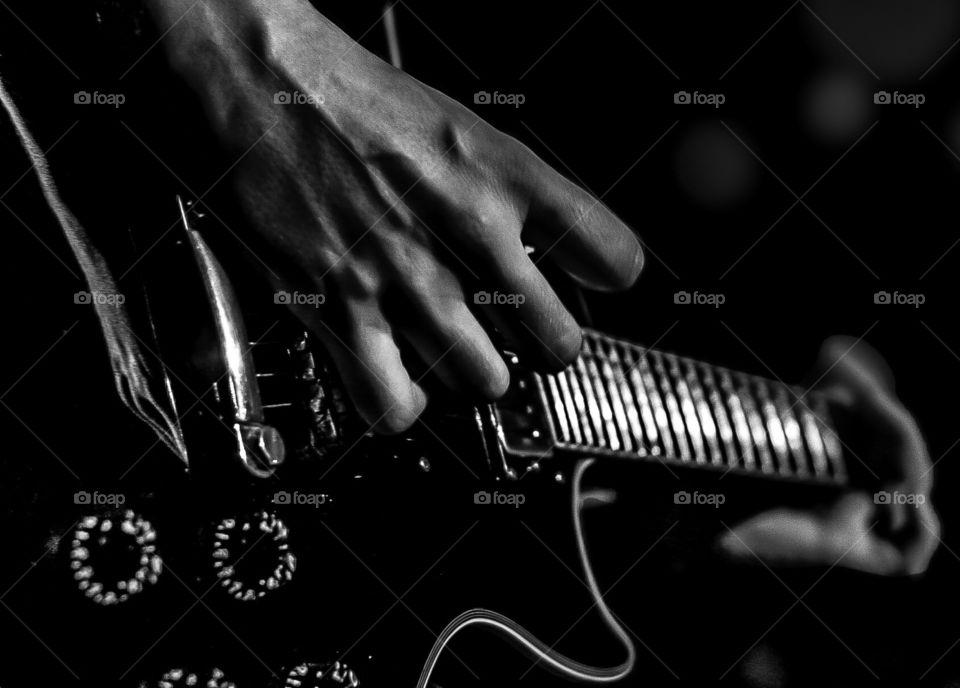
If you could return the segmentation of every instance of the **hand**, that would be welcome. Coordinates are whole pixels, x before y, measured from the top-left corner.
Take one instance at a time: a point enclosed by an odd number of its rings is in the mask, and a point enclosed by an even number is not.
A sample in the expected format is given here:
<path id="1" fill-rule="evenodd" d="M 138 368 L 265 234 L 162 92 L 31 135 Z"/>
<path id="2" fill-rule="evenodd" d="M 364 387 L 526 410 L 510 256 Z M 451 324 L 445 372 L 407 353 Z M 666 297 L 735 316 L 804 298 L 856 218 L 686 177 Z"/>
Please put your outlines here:
<path id="1" fill-rule="evenodd" d="M 276 288 L 326 294 L 323 307 L 297 309 L 298 314 L 324 343 L 361 415 L 378 431 L 399 432 L 411 425 L 426 403 L 425 394 L 401 357 L 401 346 L 411 348 L 423 367 L 434 372 L 451 388 L 481 399 L 494 399 L 506 391 L 510 374 L 487 333 L 493 324 L 542 367 L 560 369 L 580 352 L 581 330 L 523 248 L 527 243 L 589 288 L 626 288 L 639 274 L 643 256 L 636 236 L 596 199 L 557 173 L 518 141 L 494 129 L 466 108 L 371 55 L 301 0 L 201 2 L 174 26 L 176 0 L 152 0 L 173 27 L 168 40 L 175 63 L 202 97 L 214 128 L 226 146 L 243 157 L 235 171 L 237 192 Z M 475 305 L 475 290 L 512 295 L 511 305 Z M 278 94 L 289 94 L 292 104 L 277 103 Z M 236 37 L 257 48 L 255 58 Z"/>
<path id="2" fill-rule="evenodd" d="M 816 369 L 825 378 L 816 386 L 826 392 L 839 413 L 845 413 L 870 432 L 869 453 L 862 458 L 882 483 L 878 491 L 909 496 L 912 503 L 878 503 L 874 491 L 851 490 L 826 507 L 812 510 L 774 509 L 750 518 L 722 536 L 720 546 L 727 554 L 742 560 L 762 561 L 770 565 L 838 565 L 882 575 L 918 574 L 925 570 L 939 542 L 939 522 L 931 503 L 932 473 L 929 455 L 917 424 L 894 394 L 892 375 L 881 357 L 865 343 L 837 337 L 825 342 Z"/>

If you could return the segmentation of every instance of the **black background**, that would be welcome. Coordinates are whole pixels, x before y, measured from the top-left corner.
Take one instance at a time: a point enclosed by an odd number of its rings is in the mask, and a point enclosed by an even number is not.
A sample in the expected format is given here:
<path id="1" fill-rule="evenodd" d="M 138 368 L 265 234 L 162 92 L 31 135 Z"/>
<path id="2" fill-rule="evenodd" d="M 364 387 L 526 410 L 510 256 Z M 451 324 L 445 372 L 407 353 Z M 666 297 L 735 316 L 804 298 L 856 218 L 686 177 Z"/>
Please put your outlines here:
<path id="1" fill-rule="evenodd" d="M 673 351 L 790 381 L 803 379 L 823 338 L 832 334 L 863 336 L 885 356 L 896 374 L 898 391 L 925 431 L 936 468 L 935 495 L 945 542 L 920 581 L 885 581 L 833 571 L 808 600 L 815 613 L 796 607 L 758 648 L 797 649 L 795 659 L 757 660 L 770 681 L 782 665 L 788 681 L 823 680 L 824 658 L 837 665 L 837 682 L 879 675 L 955 679 L 957 522 L 951 487 L 958 481 L 954 460 L 960 430 L 953 418 L 960 360 L 954 317 L 954 274 L 959 260 L 956 191 L 960 178 L 960 98 L 955 87 L 960 51 L 947 51 L 960 36 L 960 11 L 948 3 L 833 3 L 701 4 L 488 2 L 478 6 L 409 2 L 396 8 L 405 70 L 470 107 L 591 190 L 639 233 L 649 250 L 644 276 L 627 294 L 587 296 L 594 323 L 600 329 Z M 25 5 L 0 8 L 0 71 L 18 98 L 49 158 L 68 202 L 99 237 L 123 236 L 133 217 L 172 214 L 158 199 L 179 177 L 194 189 L 206 189 L 228 165 L 209 142 L 189 93 L 167 74 L 159 46 L 135 61 L 157 39 L 149 25 L 104 6 L 99 25 L 86 2 L 55 9 Z M 99 435 L 110 427 L 139 449 L 152 443 L 112 399 L 105 358 L 96 357 L 97 322 L 71 299 L 83 286 L 66 244 L 44 211 L 17 141 L 6 126 L 0 138 L 0 225 L 3 229 L 6 363 L 3 367 L 5 461 L 54 483 L 71 479 L 53 456 L 123 466 Z M 649 645 L 677 675 L 719 675 L 794 602 L 768 570 L 689 571 L 675 590 L 678 617 L 692 617 Z M 382 31 L 372 8 L 320 8 L 371 50 L 384 54 Z M 126 92 L 129 104 L 106 116 L 73 105 L 70 95 L 79 89 Z M 617 601 L 626 608 L 660 592 L 637 574 L 618 586 Z M 35 360 L 65 332 L 63 343 L 88 353 L 69 367 L 54 370 L 52 359 Z M 922 107 L 874 105 L 875 90 L 924 93 Z M 874 304 L 875 291 L 922 293 L 927 300 L 920 308 Z M 725 94 L 721 108 L 676 104 L 672 94 L 680 90 Z M 724 294 L 721 308 L 673 303 L 678 290 Z M 472 104 L 476 91 L 524 94 L 521 107 Z M 736 595 L 694 595 L 682 587 L 712 576 Z M 7 515 L 16 523 L 18 481 L 3 479 Z M 636 548 L 622 522 L 617 537 L 603 536 L 610 549 Z M 782 574 L 803 591 L 821 574 Z M 25 528 L 8 536 L 42 553 Z M 842 81 L 832 98 L 816 89 L 831 77 Z M 818 117 L 809 114 L 819 92 L 825 100 Z M 742 638 L 717 649 L 724 635 Z M 816 182 L 803 204 L 791 205 Z M 10 583 L 24 569 L 10 566 Z"/>

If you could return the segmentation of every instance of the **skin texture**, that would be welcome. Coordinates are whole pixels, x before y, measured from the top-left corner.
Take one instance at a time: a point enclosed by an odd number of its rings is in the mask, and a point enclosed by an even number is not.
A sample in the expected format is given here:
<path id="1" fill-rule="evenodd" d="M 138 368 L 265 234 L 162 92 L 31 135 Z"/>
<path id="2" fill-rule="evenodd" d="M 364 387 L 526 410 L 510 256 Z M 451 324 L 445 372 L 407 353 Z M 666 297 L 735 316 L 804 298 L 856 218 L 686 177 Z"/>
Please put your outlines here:
<path id="1" fill-rule="evenodd" d="M 299 308 L 298 313 L 326 345 L 361 415 L 379 432 L 395 433 L 407 429 L 426 405 L 426 394 L 409 372 L 412 366 L 432 372 L 455 391 L 483 401 L 505 393 L 510 376 L 488 333 L 493 322 L 541 368 L 560 368 L 580 351 L 580 328 L 525 251 L 524 243 L 533 245 L 584 285 L 599 289 L 626 288 L 638 277 L 642 263 L 641 245 L 633 233 L 599 202 L 556 172 L 519 142 L 493 128 L 466 108 L 371 55 L 303 2 L 188 5 L 179 21 L 180 2 L 154 2 L 161 25 L 171 29 L 167 39 L 173 64 L 196 89 L 225 148 L 244 157 L 234 171 L 237 190 L 276 288 L 326 294 L 323 308 Z M 520 306 L 474 304 L 474 293 L 480 290 L 512 295 Z M 277 104 L 277 93 L 299 94 L 300 103 Z"/>
<path id="2" fill-rule="evenodd" d="M 361 415 L 379 432 L 394 433 L 408 429 L 427 403 L 416 368 L 430 371 L 452 389 L 475 399 L 495 399 L 507 389 L 509 374 L 490 337 L 493 325 L 539 367 L 560 369 L 580 352 L 581 331 L 523 247 L 531 245 L 585 286 L 596 289 L 625 289 L 637 279 L 644 259 L 638 239 L 606 208 L 543 162 L 522 144 L 485 123 L 468 109 L 369 54 L 303 0 L 148 0 L 173 66 L 195 90 L 223 147 L 236 157 L 235 185 L 257 248 L 277 289 L 326 295 L 322 308 L 293 307 L 328 349 Z M 719 545 L 732 559 L 773 565 L 836 564 L 881 574 L 915 574 L 925 569 L 938 542 L 939 524 L 930 504 L 929 456 L 915 422 L 894 395 L 889 371 L 867 346 L 835 338 L 825 344 L 818 369 L 828 372 L 819 384 L 876 439 L 868 456 L 884 490 L 925 496 L 923 506 L 874 504 L 873 491 L 851 491 L 827 508 L 801 511 L 780 509 L 760 514 L 728 532 Z M 473 294 L 480 290 L 522 297 L 521 305 L 476 305 Z M 279 93 L 289 93 L 292 103 L 277 102 Z"/>

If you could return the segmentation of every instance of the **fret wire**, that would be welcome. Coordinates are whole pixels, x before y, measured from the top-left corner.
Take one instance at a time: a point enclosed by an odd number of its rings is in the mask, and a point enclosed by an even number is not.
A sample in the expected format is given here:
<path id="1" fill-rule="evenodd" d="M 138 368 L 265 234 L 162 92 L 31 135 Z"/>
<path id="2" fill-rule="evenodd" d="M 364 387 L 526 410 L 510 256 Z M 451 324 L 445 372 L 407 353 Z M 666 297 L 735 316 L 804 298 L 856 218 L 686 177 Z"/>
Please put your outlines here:
<path id="1" fill-rule="evenodd" d="M 581 432 L 581 428 L 577 417 L 574 399 L 567 377 L 564 372 L 560 372 L 555 376 L 563 396 L 565 408 L 569 418 L 572 437 L 577 444 L 584 444 L 584 438 Z"/>
<path id="2" fill-rule="evenodd" d="M 596 396 L 592 389 L 587 371 L 582 357 L 578 357 L 573 366 L 567 369 L 572 375 L 581 389 L 586 405 L 587 414 L 585 418 L 591 429 L 591 435 L 594 439 L 594 446 L 604 448 L 608 447 L 604 437 L 604 431 Z"/>
<path id="3" fill-rule="evenodd" d="M 633 350 L 625 344 L 622 349 L 623 355 L 623 362 L 626 367 L 626 378 L 634 395 L 640 404 L 640 415 L 646 431 L 646 435 L 649 439 L 649 447 L 652 455 L 670 454 L 658 428 L 658 420 L 653 399 L 648 393 L 639 368 L 639 359 L 633 360 Z"/>
<path id="4" fill-rule="evenodd" d="M 605 352 L 600 343 L 596 342 L 593 346 L 592 356 L 598 362 L 601 374 L 612 406 L 614 418 L 625 449 L 629 451 L 641 451 L 643 446 L 640 442 L 633 443 L 634 438 L 628 423 L 625 403 L 621 398 L 621 391 L 616 382 L 609 354 Z"/>
<path id="5" fill-rule="evenodd" d="M 700 370 L 703 381 L 708 389 L 708 397 L 718 429 L 726 453 L 727 467 L 733 467 L 736 463 L 739 452 L 734 443 L 734 432 L 729 415 L 723 400 L 722 395 L 715 377 L 713 367 L 705 363 L 701 363 Z"/>
<path id="6" fill-rule="evenodd" d="M 724 456 L 729 467 L 760 468 L 787 478 L 811 476 L 833 482 L 846 478 L 842 446 L 830 419 L 826 396 L 809 393 L 809 407 L 794 410 L 791 397 L 797 390 L 757 376 L 748 375 L 667 353 L 643 348 L 587 331 L 582 354 L 569 369 L 554 375 L 534 374 L 551 430 L 561 444 L 624 454 L 664 455 L 678 460 L 724 465 Z"/>
<path id="7" fill-rule="evenodd" d="M 812 465 L 805 448 L 802 431 L 790 403 L 791 391 L 783 385 L 778 384 L 773 398 L 780 419 L 783 426 L 789 449 L 794 461 L 795 471 L 800 476 L 807 476 L 811 471 Z"/>
<path id="8" fill-rule="evenodd" d="M 691 393 L 692 398 L 700 419 L 700 425 L 706 444 L 710 451 L 710 462 L 717 465 L 722 464 L 723 460 L 722 451 L 718 441 L 717 430 L 711 411 L 693 361 L 689 359 L 683 359 L 686 369 L 685 373 L 687 386 Z"/>
<path id="9" fill-rule="evenodd" d="M 666 372 L 661 353 L 654 350 L 648 350 L 648 355 L 653 359 L 654 365 L 653 369 L 660 382 L 662 394 L 665 401 L 675 438 L 679 447 L 680 459 L 684 461 L 690 461 L 691 455 L 683 419 L 675 393 L 670 384 L 669 377 Z"/>
<path id="10" fill-rule="evenodd" d="M 766 423 L 767 435 L 777 460 L 777 467 L 780 474 L 791 475 L 790 458 L 787 442 L 783 427 L 768 389 L 766 381 L 755 377 L 753 381 L 756 388 L 760 408 L 765 418 Z"/>
<path id="11" fill-rule="evenodd" d="M 614 415 L 611 404 L 594 356 L 586 341 L 584 341 L 583 352 L 582 356 L 589 376 L 589 380 L 592 386 L 599 405 L 602 420 L 606 433 L 609 448 L 616 451 L 622 449 L 621 437 L 614 423 Z"/>
<path id="12" fill-rule="evenodd" d="M 635 367 L 642 386 L 651 401 L 655 419 L 658 427 L 664 455 L 671 458 L 676 458 L 673 438 L 670 428 L 666 410 L 658 388 L 651 372 L 645 351 L 638 349 Z"/>
<path id="13" fill-rule="evenodd" d="M 553 414 L 557 420 L 557 424 L 560 428 L 561 440 L 566 443 L 570 442 L 572 437 L 567 418 L 567 410 L 560 396 L 560 392 L 555 377 L 551 375 L 538 376 L 538 378 L 546 381 L 546 388 L 553 407 Z"/>
<path id="14" fill-rule="evenodd" d="M 732 378 L 728 370 L 719 368 L 720 385 L 726 404 L 731 416 L 740 451 L 738 457 L 745 468 L 754 468 L 756 464 L 756 458 L 754 454 L 749 427 L 739 397 L 733 387 Z"/>
<path id="15" fill-rule="evenodd" d="M 590 421 L 587 398 L 587 394 L 582 385 L 581 381 L 575 372 L 574 367 L 572 365 L 563 372 L 568 380 L 573 393 L 576 406 L 576 416 L 583 435 L 584 444 L 589 447 L 595 447 L 602 446 L 600 442 L 596 438 L 593 427 Z"/>
<path id="16" fill-rule="evenodd" d="M 668 363 L 667 369 L 673 381 L 673 386 L 677 391 L 680 401 L 680 406 L 693 449 L 694 459 L 699 463 L 706 463 L 707 459 L 704 443 L 704 437 L 691 394 L 686 381 L 680 372 L 680 368 L 676 356 L 667 354 L 665 357 Z"/>
<path id="17" fill-rule="evenodd" d="M 761 470 L 768 473 L 776 471 L 770 449 L 766 429 L 756 401 L 750 388 L 750 380 L 745 374 L 736 373 L 734 377 L 739 384 L 737 393 L 744 411 L 753 440 L 753 445 L 758 455 Z"/>
<path id="18" fill-rule="evenodd" d="M 808 448 L 813 461 L 815 472 L 818 476 L 824 476 L 828 475 L 829 471 L 825 449 L 813 414 L 805 406 L 800 410 L 801 423 Z"/>
<path id="19" fill-rule="evenodd" d="M 839 480 L 846 479 L 846 471 L 843 459 L 843 453 L 839 439 L 831 423 L 828 422 L 829 416 L 829 410 L 826 398 L 818 394 L 814 402 L 814 412 L 826 454 L 834 475 Z"/>
<path id="20" fill-rule="evenodd" d="M 638 452 L 643 453 L 649 451 L 651 445 L 645 438 L 641 418 L 647 401 L 645 397 L 641 400 L 635 398 L 626 379 L 622 361 L 617 350 L 616 344 L 610 343 L 608 353 L 615 381 L 619 390 L 624 406 L 629 428 Z M 653 435 L 655 438 L 655 428 Z M 645 410 L 649 413 L 649 409 Z"/>

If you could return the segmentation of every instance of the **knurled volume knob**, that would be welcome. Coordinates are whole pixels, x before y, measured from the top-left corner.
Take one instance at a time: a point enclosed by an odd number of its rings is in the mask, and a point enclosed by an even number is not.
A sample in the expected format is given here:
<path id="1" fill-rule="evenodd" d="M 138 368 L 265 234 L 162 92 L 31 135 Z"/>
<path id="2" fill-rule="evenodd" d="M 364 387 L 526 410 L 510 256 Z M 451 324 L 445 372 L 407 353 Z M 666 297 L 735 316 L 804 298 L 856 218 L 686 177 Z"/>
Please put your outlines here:
<path id="1" fill-rule="evenodd" d="M 162 560 L 155 550 L 156 532 L 149 522 L 131 510 L 125 510 L 122 514 L 94 515 L 83 517 L 73 535 L 70 554 L 70 566 L 79 589 L 92 601 L 103 606 L 109 606 L 121 603 L 143 590 L 145 586 L 155 584 L 162 569 Z M 124 567 L 126 557 L 134 567 L 131 575 L 114 580 L 104 580 L 102 573 L 98 575 L 98 567 L 112 569 Z"/>
<path id="2" fill-rule="evenodd" d="M 236 684 L 232 681 L 226 679 L 225 674 L 221 669 L 215 668 L 205 671 L 197 672 L 184 668 L 173 668 L 163 673 L 159 680 L 152 682 L 143 681 L 139 683 L 140 688 L 178 688 L 182 686 L 195 686 L 199 688 L 236 688 Z"/>
<path id="3" fill-rule="evenodd" d="M 306 688 L 342 686 L 346 688 L 355 688 L 360 685 L 356 673 L 348 667 L 346 663 L 339 661 L 324 663 L 302 663 L 292 668 L 287 674 L 284 684 L 285 688 Z"/>
<path id="4" fill-rule="evenodd" d="M 292 579 L 296 566 L 296 557 L 289 549 L 287 525 L 274 514 L 266 511 L 259 511 L 249 518 L 226 518 L 217 524 L 214 534 L 213 565 L 222 587 L 238 601 L 251 601 L 259 599 Z"/>

